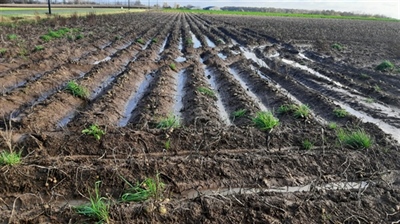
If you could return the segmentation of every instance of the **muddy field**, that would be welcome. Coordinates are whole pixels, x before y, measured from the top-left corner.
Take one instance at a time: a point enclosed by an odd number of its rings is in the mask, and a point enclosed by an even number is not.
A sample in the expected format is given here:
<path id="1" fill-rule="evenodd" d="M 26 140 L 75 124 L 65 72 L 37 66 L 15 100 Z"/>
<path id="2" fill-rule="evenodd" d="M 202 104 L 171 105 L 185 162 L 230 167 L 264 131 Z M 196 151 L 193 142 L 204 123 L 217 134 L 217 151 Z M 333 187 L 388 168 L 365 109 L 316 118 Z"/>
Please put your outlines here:
<path id="1" fill-rule="evenodd" d="M 266 18 L 145 12 L 132 14 L 47 19 L 28 24 L 1 26 L 0 54 L 0 110 L 1 150 L 7 151 L 10 147 L 22 151 L 22 163 L 14 166 L 2 166 L 0 182 L 0 223 L 95 223 L 96 219 L 77 214 L 76 206 L 88 203 L 89 192 L 93 192 L 96 181 L 101 181 L 99 191 L 109 204 L 110 223 L 396 223 L 400 218 L 400 168 L 399 157 L 400 127 L 400 75 L 397 70 L 382 72 L 374 68 L 385 59 L 400 67 L 400 23 L 316 19 Z M 129 187 L 126 182 L 135 183 L 158 176 L 165 186 L 160 193 L 143 202 L 120 202 L 121 196 Z M 355 149 L 338 140 L 338 130 L 364 130 L 373 140 L 372 147 Z M 272 111 L 279 120 L 279 125 L 268 131 L 263 131 L 254 126 L 252 119 L 260 111 Z M 310 113 L 304 117 L 282 112 L 282 105 L 308 105 Z M 66 90 L 67 83 L 73 80 L 88 90 L 87 98 L 79 98 Z M 94 123 L 106 133 L 98 140 L 81 132 Z M 180 119 L 180 127 L 160 128 L 159 121 L 172 115 Z M 46 41 L 40 36 L 62 28 L 72 29 L 65 36 Z M 339 109 L 348 113 L 342 118 L 333 112 Z M 204 89 L 212 90 L 209 95 Z"/>

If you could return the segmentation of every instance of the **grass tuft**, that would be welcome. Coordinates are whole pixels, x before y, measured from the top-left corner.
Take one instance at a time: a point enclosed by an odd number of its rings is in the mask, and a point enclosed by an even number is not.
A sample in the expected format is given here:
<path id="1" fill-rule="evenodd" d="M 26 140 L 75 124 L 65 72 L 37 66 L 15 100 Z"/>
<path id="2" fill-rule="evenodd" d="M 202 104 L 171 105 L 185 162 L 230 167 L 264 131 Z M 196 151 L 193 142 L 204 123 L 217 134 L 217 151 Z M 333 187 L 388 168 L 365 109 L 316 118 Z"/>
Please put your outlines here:
<path id="1" fill-rule="evenodd" d="M 141 38 L 140 38 L 136 40 L 136 42 L 142 44 L 142 45 L 146 42 Z"/>
<path id="2" fill-rule="evenodd" d="M 88 90 L 78 84 L 74 81 L 70 81 L 67 83 L 66 90 L 68 91 L 74 96 L 75 96 L 79 97 L 86 100 L 89 95 Z"/>
<path id="3" fill-rule="evenodd" d="M 163 129 L 176 128 L 180 126 L 180 122 L 178 117 L 172 114 L 171 114 L 164 118 L 162 119 L 157 123 L 156 128 Z"/>
<path id="4" fill-rule="evenodd" d="M 307 150 L 311 150 L 314 146 L 314 145 L 311 141 L 307 140 L 304 140 L 302 143 L 302 145 L 303 149 Z"/>
<path id="5" fill-rule="evenodd" d="M 35 52 L 40 51 L 44 50 L 44 46 L 40 45 L 36 45 L 34 49 L 34 51 L 37 51 Z"/>
<path id="6" fill-rule="evenodd" d="M 89 193 L 90 204 L 86 205 L 81 205 L 74 208 L 77 213 L 80 214 L 93 218 L 97 219 L 100 222 L 104 222 L 109 223 L 109 205 L 106 198 L 100 196 L 99 187 L 101 182 L 97 181 L 95 184 L 95 188 L 94 193 Z"/>
<path id="7" fill-rule="evenodd" d="M 372 138 L 363 130 L 350 131 L 346 131 L 342 129 L 339 129 L 337 133 L 338 138 L 341 143 L 354 149 L 362 149 L 371 147 L 373 143 Z"/>
<path id="8" fill-rule="evenodd" d="M 331 47 L 336 50 L 340 51 L 343 50 L 343 46 L 337 43 L 336 43 L 331 46 Z"/>
<path id="9" fill-rule="evenodd" d="M 255 116 L 252 120 L 255 126 L 261 130 L 264 131 L 268 131 L 272 129 L 279 124 L 279 119 L 275 118 L 272 112 L 266 111 L 260 111 L 256 113 L 256 118 Z"/>
<path id="10" fill-rule="evenodd" d="M 8 36 L 7 34 L 7 39 L 12 41 L 17 39 L 19 37 L 15 34 L 9 34 Z"/>
<path id="11" fill-rule="evenodd" d="M 293 109 L 294 111 L 293 113 L 296 118 L 305 118 L 309 115 L 310 111 L 309 107 L 307 106 L 309 105 L 304 105 L 296 106 L 298 105 L 293 105 Z"/>
<path id="12" fill-rule="evenodd" d="M 83 130 L 82 129 L 82 134 L 85 134 L 94 136 L 96 140 L 100 140 L 101 138 L 106 132 L 99 128 L 98 125 L 94 124 L 93 123 L 90 127 Z"/>
<path id="13" fill-rule="evenodd" d="M 7 51 L 7 49 L 5 48 L 0 48 L 0 55 L 4 55 Z"/>
<path id="14" fill-rule="evenodd" d="M 216 96 L 215 92 L 211 89 L 206 87 L 199 87 L 197 90 L 201 93 L 205 95 L 210 96 L 210 97 L 215 98 Z"/>
<path id="15" fill-rule="evenodd" d="M 278 108 L 277 113 L 280 114 L 286 114 L 290 112 L 291 110 L 291 106 L 287 105 L 282 105 Z"/>
<path id="16" fill-rule="evenodd" d="M 0 165 L 8 165 L 12 166 L 21 163 L 21 152 L 17 153 L 13 151 L 11 152 L 2 151 L 0 155 Z"/>
<path id="17" fill-rule="evenodd" d="M 165 188 L 165 184 L 161 181 L 159 176 L 157 173 L 156 178 L 147 178 L 141 183 L 137 182 L 134 186 L 121 176 L 121 177 L 126 183 L 129 187 L 129 188 L 121 197 L 121 201 L 124 202 L 139 202 L 144 201 L 150 198 L 155 198 L 156 200 L 162 198 L 162 194 Z"/>
<path id="18" fill-rule="evenodd" d="M 333 122 L 331 122 L 328 124 L 328 128 L 333 130 L 337 128 L 337 123 Z"/>
<path id="19" fill-rule="evenodd" d="M 172 70 L 176 71 L 176 64 L 175 63 L 171 63 L 169 66 Z"/>
<path id="20" fill-rule="evenodd" d="M 384 61 L 377 66 L 376 67 L 375 69 L 379 71 L 390 71 L 394 70 L 395 67 L 390 61 L 386 60 Z"/>
<path id="21" fill-rule="evenodd" d="M 233 112 L 232 115 L 232 116 L 234 119 L 242 117 L 247 113 L 247 110 L 245 109 L 240 109 L 238 110 Z"/>
<path id="22" fill-rule="evenodd" d="M 337 108 L 335 109 L 334 109 L 333 113 L 334 113 L 336 117 L 341 118 L 343 118 L 347 116 L 348 114 L 348 112 L 344 109 Z"/>

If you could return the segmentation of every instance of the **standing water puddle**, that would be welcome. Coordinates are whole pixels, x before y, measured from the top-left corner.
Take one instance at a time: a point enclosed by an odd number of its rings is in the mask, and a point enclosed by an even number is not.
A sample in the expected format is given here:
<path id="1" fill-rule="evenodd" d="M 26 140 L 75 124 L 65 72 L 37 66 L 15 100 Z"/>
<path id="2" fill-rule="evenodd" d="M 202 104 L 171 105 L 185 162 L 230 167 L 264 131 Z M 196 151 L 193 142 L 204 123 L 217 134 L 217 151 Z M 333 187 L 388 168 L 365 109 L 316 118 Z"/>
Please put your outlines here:
<path id="1" fill-rule="evenodd" d="M 190 31 L 190 34 L 192 38 L 193 44 L 193 48 L 194 48 L 196 49 L 201 47 L 202 46 L 201 43 L 194 34 Z"/>
<path id="2" fill-rule="evenodd" d="M 239 75 L 237 71 L 235 69 L 229 68 L 229 72 L 234 76 L 236 80 L 238 80 L 241 86 L 245 89 L 247 93 L 259 107 L 262 111 L 268 111 L 268 110 L 262 103 L 256 95 L 251 91 L 249 86 L 245 83 Z"/>
<path id="3" fill-rule="evenodd" d="M 158 53 L 159 54 L 160 54 L 164 51 L 169 38 L 170 34 L 168 34 L 164 41 L 163 42 L 163 43 Z"/>
<path id="4" fill-rule="evenodd" d="M 215 43 L 213 43 L 206 35 L 205 37 L 206 41 L 208 46 L 212 48 L 216 47 Z"/>
<path id="5" fill-rule="evenodd" d="M 320 185 L 311 185 L 311 184 L 303 186 L 293 186 L 295 187 L 290 186 L 271 188 L 265 189 L 267 188 L 225 188 L 217 189 L 195 190 L 190 190 L 182 192 L 183 197 L 189 199 L 193 199 L 200 196 L 204 195 L 209 196 L 213 196 L 220 195 L 225 196 L 239 194 L 255 194 L 268 192 L 285 193 L 305 192 L 309 192 L 313 190 L 360 190 L 358 191 L 364 190 L 369 186 L 368 182 L 363 181 L 361 182 L 337 182 Z"/>
<path id="6" fill-rule="evenodd" d="M 251 51 L 253 50 L 249 50 L 241 46 L 240 47 L 240 48 L 246 58 L 246 59 L 250 59 L 252 60 L 262 67 L 264 67 L 269 68 L 269 67 L 262 59 L 258 58 L 254 52 Z"/>
<path id="7" fill-rule="evenodd" d="M 118 126 L 122 127 L 126 126 L 130 119 L 132 115 L 132 113 L 136 107 L 139 101 L 144 95 L 144 94 L 152 81 L 154 79 L 153 74 L 154 73 L 150 73 L 145 76 L 145 78 L 141 83 L 138 88 L 136 92 L 132 92 L 132 93 L 125 107 L 124 114 L 122 118 L 120 120 Z"/>
<path id="8" fill-rule="evenodd" d="M 180 63 L 178 62 L 184 62 L 188 59 L 184 58 L 186 57 L 180 56 L 178 57 L 173 61 Z"/>
<path id="9" fill-rule="evenodd" d="M 182 53 L 183 47 L 183 40 L 181 36 L 179 39 L 179 43 L 178 47 L 179 51 L 181 51 Z"/>
<path id="10" fill-rule="evenodd" d="M 152 41 L 153 40 L 150 40 L 146 42 L 146 43 L 142 48 L 142 50 L 145 50 L 149 45 Z"/>
<path id="11" fill-rule="evenodd" d="M 231 121 L 230 121 L 228 113 L 222 102 L 221 97 L 217 90 L 217 84 L 216 84 L 214 75 L 212 73 L 209 68 L 206 68 L 205 64 L 204 66 L 205 76 L 210 79 L 208 79 L 211 86 L 217 98 L 217 103 L 218 111 L 223 122 L 227 124 L 227 125 L 231 125 Z"/>
<path id="12" fill-rule="evenodd" d="M 227 55 L 226 57 L 223 53 L 218 53 L 218 55 L 222 60 L 226 60 L 227 59 Z"/>
<path id="13" fill-rule="evenodd" d="M 96 61 L 92 64 L 96 65 L 103 62 L 111 60 L 111 58 L 112 57 L 108 56 L 107 57 L 101 60 L 97 61 Z"/>
<path id="14" fill-rule="evenodd" d="M 186 73 L 185 75 L 186 70 L 184 69 L 180 71 L 177 77 L 177 88 L 175 98 L 174 110 L 174 114 L 179 117 L 181 117 L 181 111 L 183 107 L 183 103 L 182 99 L 185 94 L 184 93 L 184 88 L 186 81 Z"/>
<path id="15" fill-rule="evenodd" d="M 327 77 L 312 69 L 304 65 L 302 65 L 294 61 L 289 60 L 287 59 L 281 58 L 280 60 L 285 63 L 294 67 L 299 68 L 302 70 L 306 71 L 320 78 L 322 78 L 330 82 L 331 82 L 340 87 L 343 88 L 343 85 L 335 81 L 334 81 L 328 77 Z"/>
<path id="16" fill-rule="evenodd" d="M 62 128 L 66 126 L 75 116 L 77 112 L 75 111 L 71 111 L 73 112 L 68 113 L 68 115 L 60 120 L 60 121 L 57 122 L 57 128 Z"/>

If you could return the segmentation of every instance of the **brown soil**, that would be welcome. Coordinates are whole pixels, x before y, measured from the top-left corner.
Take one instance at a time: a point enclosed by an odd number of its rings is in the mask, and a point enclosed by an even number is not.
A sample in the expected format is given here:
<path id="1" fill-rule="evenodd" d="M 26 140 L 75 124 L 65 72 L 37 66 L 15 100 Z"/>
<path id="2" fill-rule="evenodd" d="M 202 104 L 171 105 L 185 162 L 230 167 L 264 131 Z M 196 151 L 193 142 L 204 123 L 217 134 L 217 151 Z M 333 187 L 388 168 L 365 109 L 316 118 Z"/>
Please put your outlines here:
<path id="1" fill-rule="evenodd" d="M 67 19 L 59 17 L 16 26 L 0 26 L 0 33 L 19 35 L 17 40 L 2 40 L 1 47 L 8 50 L 0 57 L 0 111 L 1 151 L 8 151 L 7 142 L 22 152 L 22 164 L 0 167 L 0 223 L 91 223 L 98 220 L 75 213 L 75 207 L 86 203 L 97 181 L 101 181 L 100 194 L 107 199 L 111 223 L 388 223 L 400 221 L 399 173 L 400 105 L 398 72 L 377 72 L 374 67 L 384 60 L 390 60 L 398 66 L 400 41 L 398 37 L 399 23 L 311 19 L 267 18 L 146 12 L 128 14 L 95 16 Z M 158 195 L 143 202 L 120 202 L 121 196 L 129 187 L 121 177 L 134 184 L 157 175 L 166 186 Z M 339 128 L 354 130 L 363 129 L 373 140 L 373 145 L 367 149 L 354 149 L 339 142 L 336 131 L 327 126 L 334 121 Z M 252 119 L 262 108 L 272 111 L 279 120 L 279 125 L 267 133 L 254 127 Z M 76 28 L 83 38 L 75 38 L 78 33 L 46 42 L 38 38 L 50 29 L 56 30 L 62 27 Z M 281 105 L 309 105 L 311 114 L 298 118 L 291 113 L 278 113 Z M 78 98 L 64 89 L 71 79 L 86 88 L 90 94 L 86 99 Z M 160 120 L 170 115 L 178 116 L 181 126 L 172 128 L 157 128 Z M 96 124 L 107 133 L 98 140 L 81 132 L 92 124 Z M 341 119 L 333 111 L 340 107 L 350 113 Z M 306 139 L 312 143 L 312 149 L 306 150 L 303 144 Z M 339 51 L 330 47 L 337 42 L 345 48 Z M 235 118 L 234 113 L 243 108 L 247 113 Z M 215 95 L 202 92 L 199 88 L 210 88 Z M 33 51 L 37 45 L 45 46 L 43 51 Z M 8 124 L 12 124 L 12 138 L 5 137 L 11 132 Z"/>

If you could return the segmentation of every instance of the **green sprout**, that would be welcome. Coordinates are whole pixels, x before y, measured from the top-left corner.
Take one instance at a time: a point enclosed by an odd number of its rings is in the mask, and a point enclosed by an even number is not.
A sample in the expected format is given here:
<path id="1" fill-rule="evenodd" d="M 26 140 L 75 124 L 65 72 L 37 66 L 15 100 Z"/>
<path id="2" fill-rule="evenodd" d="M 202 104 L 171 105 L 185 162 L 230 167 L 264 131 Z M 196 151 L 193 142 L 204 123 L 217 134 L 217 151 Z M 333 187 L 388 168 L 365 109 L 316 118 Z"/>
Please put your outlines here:
<path id="1" fill-rule="evenodd" d="M 291 106 L 287 105 L 282 105 L 278 108 L 277 113 L 280 114 L 286 114 L 290 112 L 291 110 Z"/>
<path id="2" fill-rule="evenodd" d="M 299 105 L 301 106 L 294 105 L 293 109 L 294 111 L 294 116 L 297 118 L 305 118 L 309 115 L 310 111 L 309 107 L 307 106 L 309 105 Z"/>
<path id="3" fill-rule="evenodd" d="M 74 96 L 81 97 L 79 98 L 86 99 L 89 95 L 88 90 L 78 84 L 74 81 L 70 81 L 67 83 L 66 90 L 68 91 Z"/>
<path id="4" fill-rule="evenodd" d="M 334 113 L 336 117 L 342 118 L 347 116 L 348 114 L 348 112 L 344 109 L 343 109 L 338 108 L 334 109 L 333 113 Z"/>
<path id="5" fill-rule="evenodd" d="M 271 112 L 267 111 L 260 111 L 256 113 L 256 118 L 255 116 L 252 120 L 255 126 L 261 130 L 264 131 L 268 131 L 272 129 L 279 124 L 279 119 L 275 118 L 273 114 Z"/>
<path id="6" fill-rule="evenodd" d="M 380 64 L 378 66 L 377 65 L 375 69 L 379 71 L 390 71 L 394 70 L 395 67 L 390 61 L 386 60 L 384 61 Z"/>
<path id="7" fill-rule="evenodd" d="M 175 63 L 171 63 L 169 66 L 172 70 L 176 71 L 176 67 Z"/>
<path id="8" fill-rule="evenodd" d="M 209 96 L 213 98 L 217 97 L 216 96 L 214 91 L 206 87 L 198 87 L 197 90 L 201 93 L 205 95 Z"/>
<path id="9" fill-rule="evenodd" d="M 236 119 L 237 118 L 243 117 L 247 112 L 247 110 L 245 109 L 240 109 L 236 111 L 235 110 L 232 114 L 232 117 Z"/>
<path id="10" fill-rule="evenodd" d="M 171 146 L 171 142 L 169 138 L 164 144 L 165 150 L 169 151 L 167 150 L 169 150 Z"/>
<path id="11" fill-rule="evenodd" d="M 311 150 L 314 146 L 312 142 L 308 140 L 304 140 L 302 143 L 302 145 L 303 149 L 307 150 Z"/>
<path id="12" fill-rule="evenodd" d="M 96 140 L 100 140 L 101 138 L 106 132 L 100 129 L 96 124 L 92 124 L 90 127 L 83 130 L 82 129 L 82 134 L 85 134 L 94 136 Z"/>
<path id="13" fill-rule="evenodd" d="M 44 46 L 40 45 L 36 45 L 34 49 L 34 51 L 40 51 L 44 50 Z"/>
<path id="14" fill-rule="evenodd" d="M 77 213 L 80 214 L 93 218 L 97 219 L 100 222 L 104 222 L 109 223 L 109 207 L 110 207 L 108 202 L 106 202 L 106 198 L 100 196 L 99 188 L 101 181 L 96 181 L 95 186 L 94 194 L 90 193 L 89 200 L 90 198 L 90 204 L 86 205 L 81 205 L 74 208 Z"/>
<path id="15" fill-rule="evenodd" d="M 338 138 L 341 143 L 354 149 L 362 149 L 371 147 L 373 143 L 372 138 L 363 130 L 350 131 L 346 131 L 342 129 L 339 129 L 337 133 Z"/>
<path id="16" fill-rule="evenodd" d="M 380 92 L 381 90 L 381 89 L 376 83 L 373 88 L 374 88 L 375 91 Z"/>
<path id="17" fill-rule="evenodd" d="M 142 38 L 140 38 L 135 41 L 143 45 L 145 42 Z"/>
<path id="18" fill-rule="evenodd" d="M 154 38 L 150 41 L 153 43 L 157 43 L 158 41 L 158 39 L 156 38 Z"/>
<path id="19" fill-rule="evenodd" d="M 374 103 L 374 99 L 372 98 L 368 98 L 364 100 L 366 101 L 364 102 L 369 103 Z"/>
<path id="20" fill-rule="evenodd" d="M 337 43 L 336 43 L 331 46 L 332 48 L 337 50 L 340 51 L 343 49 L 343 46 Z"/>
<path id="21" fill-rule="evenodd" d="M 164 118 L 162 119 L 157 123 L 156 128 L 163 129 L 176 128 L 180 126 L 180 122 L 178 117 L 172 114 L 171 114 Z"/>
<path id="22" fill-rule="evenodd" d="M 85 38 L 84 37 L 84 35 L 83 34 L 80 34 L 76 35 L 76 38 L 77 40 Z"/>
<path id="23" fill-rule="evenodd" d="M 8 36 L 7 34 L 7 39 L 9 40 L 13 40 L 12 41 L 17 39 L 19 37 L 15 34 L 9 34 Z"/>
<path id="24" fill-rule="evenodd" d="M 129 187 L 129 189 L 122 195 L 121 200 L 123 202 L 139 202 L 144 201 L 152 197 L 156 199 L 160 199 L 165 188 L 165 185 L 160 178 L 158 173 L 155 178 L 147 178 L 141 183 L 137 182 L 134 186 L 121 176 L 121 177 Z"/>
<path id="25" fill-rule="evenodd" d="M 0 48 L 0 55 L 4 55 L 7 51 L 7 49 L 5 48 Z"/>
<path id="26" fill-rule="evenodd" d="M 328 124 L 328 128 L 333 130 L 337 128 L 337 123 L 333 122 L 331 122 Z"/>
<path id="27" fill-rule="evenodd" d="M 17 153 L 13 151 L 9 152 L 4 151 L 0 153 L 0 165 L 8 165 L 12 166 L 21 163 L 21 152 Z"/>
<path id="28" fill-rule="evenodd" d="M 194 41 L 193 43 L 193 40 L 190 38 L 186 40 L 186 43 L 189 45 L 193 45 Z"/>

